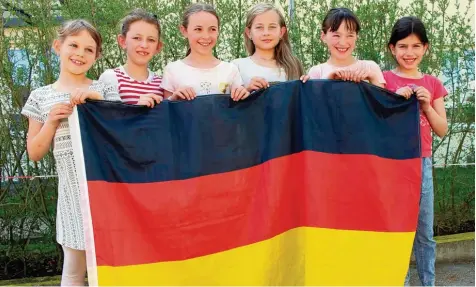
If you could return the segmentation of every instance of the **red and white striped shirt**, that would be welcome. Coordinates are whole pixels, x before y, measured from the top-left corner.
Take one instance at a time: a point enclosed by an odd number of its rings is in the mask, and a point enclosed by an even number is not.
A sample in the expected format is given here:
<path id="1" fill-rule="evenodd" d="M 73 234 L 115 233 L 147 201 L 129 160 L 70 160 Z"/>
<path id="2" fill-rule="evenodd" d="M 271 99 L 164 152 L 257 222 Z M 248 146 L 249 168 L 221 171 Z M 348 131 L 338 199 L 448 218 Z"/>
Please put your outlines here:
<path id="1" fill-rule="evenodd" d="M 161 88 L 162 78 L 156 75 L 149 70 L 149 78 L 145 81 L 140 81 L 136 80 L 128 75 L 122 66 L 121 67 L 106 70 L 100 77 L 99 80 L 107 83 L 116 87 L 121 98 L 124 103 L 131 104 L 137 104 L 138 101 L 141 95 L 148 94 L 154 94 L 164 97 L 163 89 Z"/>

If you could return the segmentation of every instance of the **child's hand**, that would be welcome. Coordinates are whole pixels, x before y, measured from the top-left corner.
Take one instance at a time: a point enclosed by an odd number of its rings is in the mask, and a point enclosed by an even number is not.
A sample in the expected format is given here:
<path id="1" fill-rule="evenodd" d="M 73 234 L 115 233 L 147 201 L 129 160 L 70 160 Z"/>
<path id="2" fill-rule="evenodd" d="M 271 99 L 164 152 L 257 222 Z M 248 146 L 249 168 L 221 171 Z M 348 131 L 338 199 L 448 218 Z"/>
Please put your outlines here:
<path id="1" fill-rule="evenodd" d="M 58 103 L 53 106 L 50 111 L 48 115 L 47 119 L 45 123 L 51 125 L 56 128 L 60 124 L 60 120 L 64 119 L 68 117 L 72 114 L 73 110 L 73 106 L 70 104 L 62 103 Z"/>
<path id="2" fill-rule="evenodd" d="M 93 99 L 98 100 L 102 99 L 102 98 L 101 94 L 95 91 L 90 90 L 86 89 L 81 89 L 77 88 L 71 95 L 70 102 L 72 106 L 85 103 L 86 99 Z"/>
<path id="3" fill-rule="evenodd" d="M 347 69 L 343 69 L 341 70 L 337 70 L 333 72 L 329 75 L 329 79 L 340 79 L 346 81 L 353 81 L 358 83 L 359 82 L 370 78 L 370 75 L 368 71 L 363 69 L 355 69 L 351 70 Z"/>
<path id="4" fill-rule="evenodd" d="M 431 107 L 431 95 L 429 91 L 425 88 L 421 86 L 414 88 L 414 92 L 416 93 L 416 96 L 420 103 L 421 107 L 424 112 L 427 112 Z"/>
<path id="5" fill-rule="evenodd" d="M 343 80 L 345 81 L 350 80 L 351 72 L 350 70 L 346 70 L 342 69 L 343 70 L 336 70 L 332 72 L 329 74 L 328 79 L 336 80 L 338 79 Z"/>
<path id="6" fill-rule="evenodd" d="M 310 76 L 308 75 L 302 75 L 300 78 L 300 80 L 304 83 L 310 79 Z"/>
<path id="7" fill-rule="evenodd" d="M 159 104 L 163 101 L 163 97 L 157 95 L 155 94 L 149 93 L 140 96 L 139 100 L 136 105 L 142 105 L 152 108 L 154 107 L 156 103 Z"/>
<path id="8" fill-rule="evenodd" d="M 365 69 L 358 69 L 351 71 L 351 81 L 357 82 L 357 83 L 365 80 L 369 80 L 370 81 L 372 79 L 373 75 L 372 73 Z"/>
<path id="9" fill-rule="evenodd" d="M 175 91 L 170 98 L 172 100 L 176 100 L 180 99 L 187 100 L 193 100 L 196 96 L 196 94 L 193 88 L 189 87 L 182 87 Z"/>
<path id="10" fill-rule="evenodd" d="M 241 100 L 246 99 L 250 94 L 247 89 L 242 86 L 238 86 L 238 87 L 232 89 L 231 97 L 234 101 L 238 101 Z"/>
<path id="11" fill-rule="evenodd" d="M 403 96 L 405 99 L 409 99 L 413 93 L 413 89 L 408 86 L 404 86 L 406 87 L 399 88 L 396 92 L 396 94 Z"/>
<path id="12" fill-rule="evenodd" d="M 253 77 L 250 82 L 246 88 L 249 92 L 250 92 L 261 89 L 262 88 L 267 88 L 270 86 L 268 82 L 263 78 L 259 77 Z"/>

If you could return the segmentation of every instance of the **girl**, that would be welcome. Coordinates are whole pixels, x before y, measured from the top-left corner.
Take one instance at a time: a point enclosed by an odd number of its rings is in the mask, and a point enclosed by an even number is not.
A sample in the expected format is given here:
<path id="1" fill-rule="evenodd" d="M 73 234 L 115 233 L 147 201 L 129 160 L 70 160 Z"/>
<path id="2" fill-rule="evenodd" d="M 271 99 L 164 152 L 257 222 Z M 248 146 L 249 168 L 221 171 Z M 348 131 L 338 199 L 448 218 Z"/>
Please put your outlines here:
<path id="1" fill-rule="evenodd" d="M 162 101 L 163 97 L 163 90 L 160 86 L 163 80 L 148 69 L 148 65 L 154 55 L 160 52 L 162 45 L 160 38 L 160 24 L 157 17 L 141 9 L 135 9 L 126 16 L 121 22 L 121 33 L 117 36 L 117 40 L 120 47 L 125 50 L 127 57 L 126 64 L 114 69 L 108 69 L 100 76 L 99 80 L 103 81 L 117 88 L 123 102 L 131 104 L 145 105 L 152 107 Z"/>
<path id="2" fill-rule="evenodd" d="M 58 198 L 56 227 L 57 235 L 57 242 L 62 245 L 64 253 L 64 262 L 62 278 L 61 282 L 62 286 L 83 286 L 86 270 L 85 248 L 82 217 L 80 207 L 80 193 L 74 159 L 67 118 L 72 113 L 74 105 L 81 104 L 87 99 L 104 99 L 121 101 L 114 88 L 98 81 L 93 81 L 87 78 L 86 74 L 99 56 L 101 51 L 101 36 L 92 25 L 83 20 L 74 20 L 64 24 L 53 44 L 53 48 L 60 58 L 60 75 L 56 82 L 32 91 L 22 111 L 23 115 L 29 118 L 29 125 L 27 143 L 27 149 L 30 160 L 40 161 L 47 154 L 53 142 L 53 151 L 58 174 Z"/>
<path id="3" fill-rule="evenodd" d="M 330 55 L 330 57 L 327 62 L 318 65 L 311 68 L 308 73 L 308 77 L 301 78 L 305 82 L 308 78 L 315 79 L 336 79 L 349 80 L 359 82 L 363 80 L 367 80 L 374 85 L 384 87 L 385 81 L 379 66 L 375 62 L 367 60 L 358 60 L 352 56 L 356 43 L 360 29 L 360 22 L 353 12 L 346 8 L 333 8 L 326 15 L 322 23 L 321 40 L 327 45 Z"/>
<path id="4" fill-rule="evenodd" d="M 247 98 L 249 93 L 242 85 L 242 80 L 236 66 L 230 63 L 224 62 L 219 60 L 213 56 L 213 49 L 217 41 L 219 28 L 219 19 L 213 6 L 206 4 L 195 3 L 188 7 L 184 13 L 180 30 L 183 36 L 188 39 L 189 47 L 186 58 L 170 63 L 165 67 L 162 85 L 165 91 L 165 97 L 174 100 L 180 99 L 193 100 L 197 95 L 218 94 L 231 93 L 232 100 L 236 101 Z"/>
<path id="5" fill-rule="evenodd" d="M 288 37 L 287 29 L 284 18 L 280 11 L 274 5 L 267 3 L 261 3 L 254 6 L 248 11 L 247 16 L 246 27 L 244 33 L 244 40 L 247 51 L 250 56 L 246 58 L 237 59 L 231 62 L 238 67 L 245 86 L 249 92 L 259 89 L 269 87 L 269 82 L 280 82 L 299 79 L 303 73 L 303 69 L 299 59 L 292 54 L 291 47 Z"/>
<path id="6" fill-rule="evenodd" d="M 434 214 L 433 203 L 434 198 L 432 172 L 432 130 L 441 138 L 447 133 L 448 128 L 443 98 L 448 94 L 445 88 L 438 78 L 420 72 L 418 67 L 428 48 L 429 43 L 424 25 L 417 17 L 403 17 L 397 21 L 393 27 L 388 46 L 397 64 L 394 70 L 384 72 L 384 76 L 387 82 L 387 89 L 408 98 L 414 94 L 420 103 L 420 123 L 422 166 L 422 180 L 418 223 L 413 248 L 419 277 L 423 286 L 435 286 L 435 249 L 436 245 L 433 239 L 433 218 Z M 404 282 L 408 286 L 409 272 Z"/>

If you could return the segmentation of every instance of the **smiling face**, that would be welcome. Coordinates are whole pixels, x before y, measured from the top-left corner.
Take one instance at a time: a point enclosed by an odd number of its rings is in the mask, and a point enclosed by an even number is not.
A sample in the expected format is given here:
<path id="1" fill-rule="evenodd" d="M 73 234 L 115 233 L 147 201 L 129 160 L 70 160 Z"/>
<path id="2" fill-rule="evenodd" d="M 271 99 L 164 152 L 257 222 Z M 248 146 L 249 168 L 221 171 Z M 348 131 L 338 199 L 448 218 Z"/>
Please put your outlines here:
<path id="1" fill-rule="evenodd" d="M 192 52 L 202 55 L 211 55 L 218 38 L 219 25 L 217 17 L 212 14 L 207 12 L 202 11 L 190 15 L 188 19 L 188 23 L 187 27 L 181 26 L 180 30 L 181 30 L 182 35 L 188 39 L 189 45 Z"/>
<path id="2" fill-rule="evenodd" d="M 427 50 L 429 44 L 423 44 L 421 40 L 414 34 L 412 34 L 407 37 L 398 41 L 395 45 L 389 45 L 390 49 L 398 64 L 400 69 L 407 72 L 412 72 L 418 70 L 418 67 L 422 60 L 423 56 Z"/>
<path id="3" fill-rule="evenodd" d="M 76 75 L 86 74 L 86 73 L 94 63 L 97 57 L 97 44 L 88 31 L 83 30 L 75 35 L 67 36 L 62 42 L 59 40 L 55 40 L 53 47 L 55 51 L 59 56 L 61 70 Z"/>
<path id="4" fill-rule="evenodd" d="M 125 36 L 120 34 L 118 37 L 118 42 L 121 47 L 126 50 L 128 61 L 131 61 L 137 65 L 141 66 L 146 65 L 151 61 L 152 57 L 160 51 L 161 43 L 159 40 L 159 32 L 156 25 L 140 20 L 131 24 Z"/>
<path id="5" fill-rule="evenodd" d="M 245 29 L 248 36 L 252 41 L 256 49 L 265 50 L 271 50 L 275 48 L 286 31 L 286 27 L 281 27 L 281 23 L 279 15 L 275 11 L 271 10 L 260 14 L 255 17 L 250 27 Z"/>
<path id="6" fill-rule="evenodd" d="M 326 33 L 322 32 L 321 35 L 321 39 L 327 46 L 331 56 L 331 58 L 337 62 L 344 62 L 348 61 L 352 59 L 352 54 L 355 48 L 357 39 L 357 32 L 349 30 L 344 20 L 336 31 L 332 31 L 329 29 Z"/>

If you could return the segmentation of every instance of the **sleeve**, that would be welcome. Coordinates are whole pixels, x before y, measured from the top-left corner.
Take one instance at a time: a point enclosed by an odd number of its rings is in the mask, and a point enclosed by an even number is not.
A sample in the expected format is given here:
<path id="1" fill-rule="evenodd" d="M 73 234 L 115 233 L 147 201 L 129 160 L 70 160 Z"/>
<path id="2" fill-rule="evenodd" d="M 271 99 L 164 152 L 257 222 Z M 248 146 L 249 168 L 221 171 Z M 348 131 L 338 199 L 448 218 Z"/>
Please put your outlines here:
<path id="1" fill-rule="evenodd" d="M 394 74 L 390 71 L 386 71 L 382 73 L 384 74 L 383 75 L 385 82 L 386 80 L 385 89 L 394 93 L 395 93 L 397 89 L 397 85 L 395 83 L 395 79 L 394 81 L 392 74 Z"/>
<path id="2" fill-rule="evenodd" d="M 240 59 L 235 59 L 231 61 L 231 64 L 235 65 L 238 69 L 238 71 L 240 71 L 240 67 L 239 62 Z"/>
<path id="3" fill-rule="evenodd" d="M 310 78 L 311 79 L 321 79 L 321 74 L 322 76 L 320 65 L 315 66 L 311 67 L 309 71 L 308 70 L 308 74 Z"/>
<path id="4" fill-rule="evenodd" d="M 34 119 L 35 120 L 41 123 L 43 123 L 46 121 L 46 117 L 42 116 L 42 110 L 40 106 L 39 95 L 39 94 L 36 90 L 31 92 L 21 112 L 21 114 L 28 118 Z"/>
<path id="5" fill-rule="evenodd" d="M 373 61 L 369 61 L 369 65 L 370 69 L 376 76 L 378 82 L 385 85 L 386 83 L 386 81 L 382 72 L 378 64 Z"/>
<path id="6" fill-rule="evenodd" d="M 171 70 L 170 64 L 168 64 L 164 69 L 161 86 L 161 88 L 168 91 L 173 93 L 178 87 L 177 86 L 175 83 L 175 79 L 174 78 L 173 73 Z"/>
<path id="7" fill-rule="evenodd" d="M 434 90 L 433 101 L 440 98 L 445 97 L 448 95 L 448 91 L 447 90 L 442 83 L 438 78 L 434 77 Z"/>
<path id="8" fill-rule="evenodd" d="M 231 83 L 231 88 L 235 88 L 241 86 L 243 86 L 243 81 L 238 68 L 235 64 L 231 63 L 231 80 L 230 85 Z"/>
<path id="9" fill-rule="evenodd" d="M 115 73 L 114 70 L 110 69 L 105 70 L 100 76 L 98 80 L 106 84 L 107 85 L 111 86 L 115 89 L 118 90 L 118 81 Z"/>
<path id="10" fill-rule="evenodd" d="M 117 88 L 116 88 L 111 85 L 104 83 L 104 86 L 102 91 L 102 95 L 104 99 L 104 100 L 111 101 L 116 101 L 120 102 L 122 101 L 118 93 Z"/>

